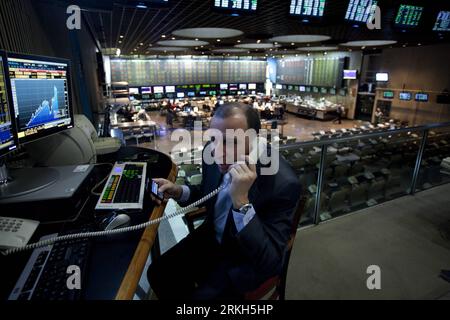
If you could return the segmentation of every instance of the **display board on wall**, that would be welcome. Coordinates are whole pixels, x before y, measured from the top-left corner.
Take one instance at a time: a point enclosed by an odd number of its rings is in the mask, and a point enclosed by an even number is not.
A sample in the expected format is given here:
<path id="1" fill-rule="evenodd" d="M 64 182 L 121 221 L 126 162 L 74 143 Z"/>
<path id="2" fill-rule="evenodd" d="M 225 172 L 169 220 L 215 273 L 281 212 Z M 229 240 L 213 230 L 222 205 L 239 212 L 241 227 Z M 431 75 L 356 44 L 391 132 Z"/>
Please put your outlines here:
<path id="1" fill-rule="evenodd" d="M 176 85 L 191 84 L 214 83 L 229 83 L 233 82 L 242 83 L 261 83 L 265 82 L 266 68 L 266 61 L 229 60 L 231 61 L 209 60 L 202 61 L 190 60 L 177 60 L 173 59 L 169 60 L 137 60 L 111 59 L 111 73 L 113 82 L 122 81 L 127 81 L 130 86 L 161 85 Z"/>
<path id="2" fill-rule="evenodd" d="M 294 58 L 292 59 L 283 59 L 277 61 L 277 83 L 288 84 L 311 85 L 316 86 L 337 87 L 341 87 L 342 81 L 342 76 L 345 64 L 345 58 L 312 58 L 304 59 Z"/>

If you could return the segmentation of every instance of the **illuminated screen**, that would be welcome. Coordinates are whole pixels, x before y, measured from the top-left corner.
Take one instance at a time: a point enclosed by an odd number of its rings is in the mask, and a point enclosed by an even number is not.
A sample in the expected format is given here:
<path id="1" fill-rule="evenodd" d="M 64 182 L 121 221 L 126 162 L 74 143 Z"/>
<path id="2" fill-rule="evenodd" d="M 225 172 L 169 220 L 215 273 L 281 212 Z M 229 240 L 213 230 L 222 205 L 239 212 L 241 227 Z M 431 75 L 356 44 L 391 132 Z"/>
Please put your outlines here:
<path id="1" fill-rule="evenodd" d="M 195 92 L 188 92 L 187 96 L 188 95 L 190 97 L 195 97 Z"/>
<path id="2" fill-rule="evenodd" d="M 246 90 L 247 88 L 247 84 L 240 84 L 239 87 L 240 90 Z"/>
<path id="3" fill-rule="evenodd" d="M 6 86 L 5 76 L 3 64 L 3 59 L 1 51 L 0 54 L 0 157 L 17 148 L 14 140 L 13 129 L 12 117 L 10 113 L 10 107 L 8 101 Z"/>
<path id="4" fill-rule="evenodd" d="M 377 7 L 377 0 L 350 0 L 347 10 L 346 14 L 345 19 L 351 21 L 367 23 L 369 21 L 373 21 L 376 5 Z"/>
<path id="5" fill-rule="evenodd" d="M 300 92 L 306 92 L 306 87 L 304 86 L 300 86 L 299 89 Z"/>
<path id="6" fill-rule="evenodd" d="M 165 89 L 166 93 L 175 93 L 175 86 L 166 86 Z"/>
<path id="7" fill-rule="evenodd" d="M 424 93 L 417 93 L 415 96 L 415 100 L 418 101 L 427 102 L 428 100 L 428 94 Z"/>
<path id="8" fill-rule="evenodd" d="M 383 97 L 387 99 L 393 99 L 394 97 L 394 92 L 392 91 L 384 91 L 383 93 Z"/>
<path id="9" fill-rule="evenodd" d="M 164 93 L 164 87 L 160 86 L 155 86 L 153 89 L 155 94 L 160 94 Z"/>
<path id="10" fill-rule="evenodd" d="M 18 137 L 21 141 L 30 141 L 69 128 L 73 127 L 73 113 L 70 96 L 69 62 L 64 60 L 48 58 L 25 56 L 10 54 L 8 58 L 9 75 L 12 94 L 12 104 L 14 108 L 16 120 Z"/>
<path id="11" fill-rule="evenodd" d="M 332 95 L 336 95 L 336 89 L 332 88 L 333 89 L 330 89 L 329 93 Z"/>
<path id="12" fill-rule="evenodd" d="M 248 84 L 248 90 L 256 90 L 257 85 L 255 84 Z"/>
<path id="13" fill-rule="evenodd" d="M 141 93 L 144 94 L 151 94 L 152 92 L 152 91 L 151 87 L 141 87 Z"/>
<path id="14" fill-rule="evenodd" d="M 162 99 L 163 95 L 160 93 L 155 93 L 154 97 L 156 98 L 154 99 Z"/>
<path id="15" fill-rule="evenodd" d="M 129 94 L 134 95 L 138 95 L 139 93 L 139 88 L 129 88 Z"/>
<path id="16" fill-rule="evenodd" d="M 232 91 L 237 91 L 238 89 L 238 85 L 236 84 L 230 84 L 229 86 L 229 90 Z"/>
<path id="17" fill-rule="evenodd" d="M 228 90 L 228 84 L 220 84 L 220 90 Z"/>
<path id="18" fill-rule="evenodd" d="M 343 79 L 357 79 L 357 70 L 344 70 L 343 73 Z"/>
<path id="19" fill-rule="evenodd" d="M 412 99 L 412 94 L 409 92 L 400 92 L 399 97 L 400 100 L 403 100 L 408 101 Z"/>
<path id="20" fill-rule="evenodd" d="M 434 26 L 433 31 L 450 31 L 450 11 L 440 11 L 438 15 Z"/>
<path id="21" fill-rule="evenodd" d="M 177 98 L 184 98 L 185 97 L 185 93 L 181 92 L 182 93 L 177 93 Z"/>
<path id="22" fill-rule="evenodd" d="M 401 4 L 399 8 L 395 21 L 395 24 L 399 26 L 408 27 L 415 27 L 419 25 L 420 20 L 423 13 L 423 7 L 411 5 L 405 5 Z"/>
<path id="23" fill-rule="evenodd" d="M 376 81 L 381 82 L 387 82 L 389 80 L 389 76 L 388 73 L 377 73 L 376 76 Z"/>
<path id="24" fill-rule="evenodd" d="M 214 0 L 214 7 L 222 9 L 237 11 L 241 10 L 244 11 L 256 11 L 257 9 L 258 1 L 256 0 Z"/>
<path id="25" fill-rule="evenodd" d="M 280 84 L 277 84 L 276 87 L 276 89 L 281 89 L 284 87 Z"/>
<path id="26" fill-rule="evenodd" d="M 318 93 L 319 92 L 319 88 L 317 87 L 313 87 L 313 91 L 314 93 Z"/>
<path id="27" fill-rule="evenodd" d="M 305 16 L 320 17 L 324 16 L 324 11 L 326 0 L 291 0 L 290 10 L 290 14 L 293 15 Z"/>
<path id="28" fill-rule="evenodd" d="M 321 88 L 321 91 L 319 91 L 323 94 L 327 94 L 328 93 L 328 89 L 326 88 Z"/>

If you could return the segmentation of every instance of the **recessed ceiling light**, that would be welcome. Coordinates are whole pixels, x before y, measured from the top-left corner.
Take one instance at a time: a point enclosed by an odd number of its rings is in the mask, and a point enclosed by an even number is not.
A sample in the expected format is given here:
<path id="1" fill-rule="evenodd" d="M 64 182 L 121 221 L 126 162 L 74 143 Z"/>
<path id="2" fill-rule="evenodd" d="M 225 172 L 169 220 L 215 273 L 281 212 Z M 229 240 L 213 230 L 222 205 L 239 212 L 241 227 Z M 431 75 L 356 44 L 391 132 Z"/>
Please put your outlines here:
<path id="1" fill-rule="evenodd" d="M 222 40 L 218 39 L 215 41 L 219 42 Z"/>
<path id="2" fill-rule="evenodd" d="M 261 41 L 262 40 L 257 40 L 257 43 L 260 43 Z"/>
<path id="3" fill-rule="evenodd" d="M 140 46 L 143 46 L 144 44 L 145 43 L 140 43 Z"/>
<path id="4" fill-rule="evenodd" d="M 237 43 L 241 43 L 241 40 L 237 40 Z"/>
<path id="5" fill-rule="evenodd" d="M 121 44 L 123 42 L 119 40 L 118 43 Z"/>
<path id="6" fill-rule="evenodd" d="M 120 38 L 123 39 L 125 37 L 122 35 L 120 35 Z"/>
<path id="7" fill-rule="evenodd" d="M 170 39 L 174 40 L 177 38 L 173 37 Z"/>
<path id="8" fill-rule="evenodd" d="M 163 35 L 160 37 L 165 38 L 166 38 L 166 35 Z"/>

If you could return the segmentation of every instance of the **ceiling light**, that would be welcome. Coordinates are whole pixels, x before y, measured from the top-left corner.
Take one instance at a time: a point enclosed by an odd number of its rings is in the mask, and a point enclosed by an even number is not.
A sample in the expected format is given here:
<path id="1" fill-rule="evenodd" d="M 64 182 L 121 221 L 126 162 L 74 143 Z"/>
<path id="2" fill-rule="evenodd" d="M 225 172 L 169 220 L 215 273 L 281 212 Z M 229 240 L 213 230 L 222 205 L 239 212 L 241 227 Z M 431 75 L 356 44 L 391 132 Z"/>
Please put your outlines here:
<path id="1" fill-rule="evenodd" d="M 125 37 L 122 35 L 120 35 L 120 38 L 123 39 Z"/>
<path id="2" fill-rule="evenodd" d="M 140 43 L 140 46 L 143 46 L 144 44 L 145 43 Z"/>
<path id="3" fill-rule="evenodd" d="M 219 42 L 222 40 L 218 39 L 215 41 Z"/>
<path id="4" fill-rule="evenodd" d="M 257 40 L 257 43 L 260 43 L 261 41 L 262 40 Z"/>
<path id="5" fill-rule="evenodd" d="M 163 35 L 160 37 L 165 38 L 166 38 L 166 35 Z"/>
<path id="6" fill-rule="evenodd" d="M 116 56 L 120 56 L 121 52 L 121 50 L 119 47 L 116 51 Z"/>

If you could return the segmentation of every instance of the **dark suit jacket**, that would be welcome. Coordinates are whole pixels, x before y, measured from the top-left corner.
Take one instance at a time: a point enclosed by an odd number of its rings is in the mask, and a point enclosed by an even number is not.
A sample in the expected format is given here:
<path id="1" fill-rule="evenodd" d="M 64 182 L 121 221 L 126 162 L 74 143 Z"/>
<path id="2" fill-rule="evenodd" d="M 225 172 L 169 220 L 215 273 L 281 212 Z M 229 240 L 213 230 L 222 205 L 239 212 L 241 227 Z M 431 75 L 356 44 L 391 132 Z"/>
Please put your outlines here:
<path id="1" fill-rule="evenodd" d="M 280 274 L 282 269 L 282 260 L 284 259 L 293 221 L 294 213 L 301 191 L 301 187 L 295 173 L 286 161 L 280 155 L 280 164 L 278 174 L 271 176 L 260 175 L 261 166 L 257 165 L 258 177 L 249 191 L 249 199 L 257 213 L 254 217 L 237 235 L 234 225 L 234 221 L 229 214 L 227 226 L 232 222 L 233 227 L 225 229 L 222 246 L 225 258 L 220 269 L 225 270 L 235 289 L 242 293 L 255 289 L 261 284 L 272 276 Z M 207 165 L 203 162 L 203 180 L 200 186 L 190 187 L 190 198 L 186 203 L 191 203 L 210 193 L 220 185 L 221 175 L 217 165 Z M 201 228 L 210 230 L 211 238 L 204 241 L 215 241 L 213 224 L 214 208 L 217 199 L 217 195 L 205 203 L 208 215 Z M 205 232 L 199 232 L 198 235 L 205 237 Z"/>

